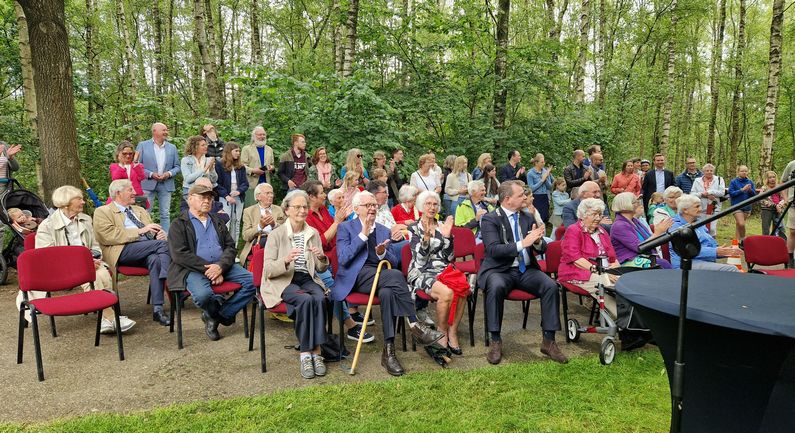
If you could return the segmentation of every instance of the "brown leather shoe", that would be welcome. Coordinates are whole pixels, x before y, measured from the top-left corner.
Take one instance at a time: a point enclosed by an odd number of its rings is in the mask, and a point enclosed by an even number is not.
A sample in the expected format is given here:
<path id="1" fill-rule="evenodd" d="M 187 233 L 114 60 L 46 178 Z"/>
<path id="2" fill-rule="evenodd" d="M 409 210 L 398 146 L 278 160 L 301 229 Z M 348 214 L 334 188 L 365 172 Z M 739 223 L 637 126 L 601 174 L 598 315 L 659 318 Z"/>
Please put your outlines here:
<path id="1" fill-rule="evenodd" d="M 409 328 L 412 335 L 419 344 L 427 346 L 434 343 L 446 335 L 439 331 L 434 330 L 430 328 L 419 322 L 416 322 L 414 327 L 410 326 Z"/>
<path id="2" fill-rule="evenodd" d="M 396 357 L 394 343 L 387 343 L 384 347 L 382 353 L 381 361 L 381 365 L 385 368 L 390 375 L 397 376 L 402 376 L 405 372 L 403 368 Z"/>
<path id="3" fill-rule="evenodd" d="M 559 363 L 564 364 L 568 363 L 568 359 L 561 351 L 556 344 L 555 340 L 548 340 L 544 339 L 542 342 L 540 352 L 549 357 L 553 360 Z"/>
<path id="4" fill-rule="evenodd" d="M 490 348 L 487 354 L 487 361 L 491 364 L 495 365 L 500 363 L 502 355 L 501 351 L 502 345 L 502 341 L 498 341 L 492 340 L 490 343 Z"/>

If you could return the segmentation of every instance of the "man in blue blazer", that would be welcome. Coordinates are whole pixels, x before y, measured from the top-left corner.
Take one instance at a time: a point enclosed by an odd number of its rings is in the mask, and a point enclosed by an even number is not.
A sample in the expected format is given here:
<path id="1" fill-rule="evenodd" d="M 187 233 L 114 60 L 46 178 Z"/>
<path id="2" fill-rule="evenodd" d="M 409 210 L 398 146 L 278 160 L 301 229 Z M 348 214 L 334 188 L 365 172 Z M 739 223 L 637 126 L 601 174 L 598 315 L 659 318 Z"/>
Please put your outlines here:
<path id="1" fill-rule="evenodd" d="M 150 204 L 150 211 L 156 195 L 160 212 L 160 225 L 167 233 L 170 223 L 170 214 L 171 194 L 175 189 L 173 178 L 180 172 L 180 161 L 176 147 L 165 139 L 168 137 L 168 127 L 161 123 L 156 123 L 152 125 L 152 138 L 138 143 L 136 150 L 137 162 L 143 162 L 146 179 L 141 181 L 141 186 Z"/>
<path id="2" fill-rule="evenodd" d="M 501 184 L 497 191 L 500 205 L 496 210 L 483 216 L 480 223 L 485 255 L 478 274 L 478 286 L 484 290 L 485 306 L 488 320 L 487 327 L 492 339 L 487 357 L 488 363 L 497 364 L 501 361 L 502 353 L 501 326 L 504 308 L 504 301 L 510 291 L 516 289 L 529 293 L 539 298 L 541 306 L 541 323 L 543 339 L 541 345 L 541 352 L 559 363 L 567 363 L 568 359 L 555 344 L 555 332 L 560 329 L 558 285 L 540 269 L 534 254 L 546 252 L 546 244 L 543 238 L 545 227 L 543 223 L 537 224 L 532 216 L 521 211 L 526 198 L 522 182 L 508 181 Z"/>
<path id="3" fill-rule="evenodd" d="M 355 211 L 359 218 L 340 224 L 337 234 L 337 254 L 339 266 L 332 292 L 332 300 L 341 301 L 352 291 L 369 294 L 375 277 L 378 264 L 382 259 L 392 263 L 393 269 L 382 268 L 378 279 L 377 292 L 380 302 L 385 344 L 382 353 L 381 363 L 390 375 L 399 376 L 405 372 L 396 357 L 394 344 L 396 317 L 409 317 L 411 335 L 422 345 L 432 345 L 442 337 L 442 333 L 426 327 L 417 321 L 414 305 L 407 283 L 401 271 L 397 269 L 398 258 L 387 247 L 390 241 L 390 230 L 375 221 L 378 206 L 375 197 L 369 192 L 363 191 L 354 195 L 352 202 Z"/>

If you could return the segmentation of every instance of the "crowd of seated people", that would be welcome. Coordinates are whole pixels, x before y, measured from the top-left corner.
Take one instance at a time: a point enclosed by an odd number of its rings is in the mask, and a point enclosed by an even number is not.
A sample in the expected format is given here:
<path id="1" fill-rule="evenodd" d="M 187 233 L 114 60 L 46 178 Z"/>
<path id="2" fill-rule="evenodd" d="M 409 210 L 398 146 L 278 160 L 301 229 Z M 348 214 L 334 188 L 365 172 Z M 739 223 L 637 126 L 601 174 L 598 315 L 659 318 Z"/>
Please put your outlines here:
<path id="1" fill-rule="evenodd" d="M 134 146 L 126 140 L 119 144 L 109 169 L 111 181 L 107 204 L 95 210 L 93 219 L 83 212 L 83 192 L 73 187 L 58 188 L 51 199 L 57 210 L 37 226 L 19 209 L 8 210 L 16 230 L 25 235 L 37 230 L 36 247 L 82 244 L 94 252 L 97 289 L 112 289 L 118 265 L 147 268 L 154 322 L 169 326 L 171 317 L 164 310 L 164 289 L 187 290 L 200 311 L 209 340 L 220 339 L 219 325 L 231 326 L 237 313 L 253 301 L 257 284 L 267 309 L 284 302 L 298 342 L 300 375 L 306 379 L 327 374 L 320 348 L 325 341 L 326 301 L 335 302 L 334 315 L 341 314 L 348 339 L 373 342 L 376 336 L 363 330 L 364 316 L 345 301 L 350 293 L 369 293 L 380 261 L 388 261 L 393 269 L 382 269 L 376 287 L 380 304 L 383 345 L 381 363 L 390 375 L 405 374 L 394 345 L 397 320 L 408 319 L 407 333 L 434 355 L 463 354 L 457 332 L 470 289 L 484 292 L 490 347 L 486 359 L 493 364 L 501 363 L 503 305 L 510 291 L 517 289 L 536 296 L 541 304 L 541 353 L 562 364 L 569 361 L 554 339 L 560 329 L 558 285 L 540 267 L 536 256 L 544 255 L 549 240 L 562 240 L 562 256 L 557 278 L 595 293 L 597 284 L 613 285 L 618 277 L 596 273 L 594 257 L 605 256 L 605 268 L 680 268 L 680 260 L 673 248 L 667 261 L 660 249 L 642 254 L 639 244 L 718 211 L 724 196 L 737 203 L 757 193 L 744 165 L 728 187 L 710 163 L 696 170 L 695 159 L 687 158 L 687 169 L 676 178 L 665 166 L 664 155 L 654 155 L 654 165 L 636 158 L 626 160 L 609 183 L 602 149 L 574 150 L 572 162 L 559 175 L 542 153 L 536 153 L 529 168 L 522 167 L 520 150 L 512 149 L 503 165 L 496 165 L 491 153 L 482 153 L 470 174 L 465 155 L 449 155 L 441 168 L 434 153 L 420 155 L 416 169 L 404 160 L 404 150 L 374 151 L 368 171 L 363 150 L 349 149 L 341 166 L 335 166 L 329 147 L 308 148 L 306 135 L 294 134 L 277 163 L 263 126 L 254 127 L 246 146 L 221 140 L 212 124 L 186 140 L 183 158 L 168 140 L 168 128 L 159 122 L 152 126 L 152 138 Z M 478 275 L 462 276 L 466 291 L 455 285 L 454 227 L 471 230 L 485 253 Z M 717 262 L 719 258 L 742 256 L 740 248 L 718 246 L 713 226 L 696 230 L 702 249 L 692 268 L 737 272 L 736 266 Z M 779 193 L 762 205 L 767 228 L 781 213 L 789 197 Z M 169 206 L 175 175 L 182 173 L 182 208 L 172 223 Z M 247 264 L 256 249 L 264 250 L 263 281 L 254 282 Z M 213 294 L 212 286 L 224 282 L 237 282 L 242 288 L 227 298 Z M 738 239 L 743 240 L 749 208 L 735 214 Z M 103 333 L 116 331 L 112 311 L 105 311 L 101 324 Z M 406 277 L 400 272 L 404 247 L 412 253 Z M 774 188 L 779 182 L 775 173 L 769 172 L 762 189 Z M 121 331 L 129 331 L 136 322 L 122 315 Z M 425 313 L 428 298 L 435 304 L 435 316 Z M 158 204 L 160 217 L 156 225 L 149 212 Z M 616 315 L 615 302 L 608 300 L 608 309 Z M 271 183 L 278 178 L 282 192 Z M 284 194 L 281 207 L 274 202 Z"/>

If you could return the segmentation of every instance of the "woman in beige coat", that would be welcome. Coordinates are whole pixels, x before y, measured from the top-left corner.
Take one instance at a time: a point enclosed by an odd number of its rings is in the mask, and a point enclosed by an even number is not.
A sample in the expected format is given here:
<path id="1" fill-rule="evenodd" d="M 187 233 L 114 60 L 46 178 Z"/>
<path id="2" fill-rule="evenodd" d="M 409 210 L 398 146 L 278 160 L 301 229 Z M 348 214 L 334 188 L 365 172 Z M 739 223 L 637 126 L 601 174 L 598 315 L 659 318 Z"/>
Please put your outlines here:
<path id="1" fill-rule="evenodd" d="M 325 375 L 326 369 L 319 345 L 326 341 L 325 294 L 322 281 L 318 275 L 328 267 L 328 260 L 323 251 L 320 237 L 317 231 L 306 223 L 306 217 L 308 213 L 308 195 L 302 190 L 293 190 L 287 194 L 282 204 L 288 218 L 286 222 L 271 232 L 264 254 L 264 266 L 261 287 L 261 295 L 267 308 L 271 308 L 282 302 L 286 303 L 288 314 L 295 322 L 295 331 L 300 347 L 299 369 L 302 376 L 307 379 Z"/>

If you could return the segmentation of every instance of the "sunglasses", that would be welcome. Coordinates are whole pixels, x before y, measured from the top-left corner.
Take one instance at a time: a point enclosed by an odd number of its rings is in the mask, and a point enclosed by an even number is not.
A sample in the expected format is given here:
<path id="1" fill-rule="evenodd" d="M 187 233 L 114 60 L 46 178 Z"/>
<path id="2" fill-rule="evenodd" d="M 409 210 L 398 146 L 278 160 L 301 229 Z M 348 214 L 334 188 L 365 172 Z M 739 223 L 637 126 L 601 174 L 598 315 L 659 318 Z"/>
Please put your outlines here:
<path id="1" fill-rule="evenodd" d="M 121 152 L 122 155 L 134 155 L 134 152 Z"/>
<path id="2" fill-rule="evenodd" d="M 363 155 L 359 154 L 358 153 L 357 158 L 363 158 Z"/>

